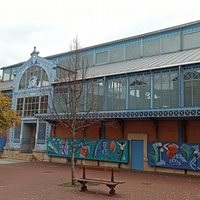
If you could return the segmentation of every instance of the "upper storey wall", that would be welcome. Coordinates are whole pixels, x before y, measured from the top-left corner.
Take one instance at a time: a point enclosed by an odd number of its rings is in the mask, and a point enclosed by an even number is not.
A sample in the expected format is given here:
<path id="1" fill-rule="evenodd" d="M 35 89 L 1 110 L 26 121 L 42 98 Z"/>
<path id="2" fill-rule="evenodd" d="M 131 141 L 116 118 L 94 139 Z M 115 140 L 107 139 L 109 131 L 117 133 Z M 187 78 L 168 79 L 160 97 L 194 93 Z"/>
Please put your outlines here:
<path id="1" fill-rule="evenodd" d="M 88 59 L 89 66 L 105 64 L 140 58 L 145 57 L 169 53 L 191 49 L 200 47 L 200 22 L 195 23 L 191 23 L 187 25 L 183 25 L 178 27 L 170 28 L 163 30 L 137 36 L 104 44 L 84 49 L 84 51 Z M 59 64 L 65 66 L 68 58 L 67 54 L 58 56 L 49 59 L 54 59 L 56 58 Z"/>

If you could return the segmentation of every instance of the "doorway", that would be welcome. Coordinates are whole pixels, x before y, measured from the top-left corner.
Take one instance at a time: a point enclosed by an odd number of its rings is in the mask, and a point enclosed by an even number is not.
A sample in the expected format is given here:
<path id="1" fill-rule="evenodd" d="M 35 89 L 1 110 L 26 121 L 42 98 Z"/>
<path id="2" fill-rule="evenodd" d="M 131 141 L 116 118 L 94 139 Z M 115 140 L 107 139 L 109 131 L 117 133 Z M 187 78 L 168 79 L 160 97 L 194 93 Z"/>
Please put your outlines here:
<path id="1" fill-rule="evenodd" d="M 147 133 L 128 133 L 128 141 L 129 139 L 131 146 L 130 153 L 130 157 L 131 161 L 130 164 L 131 169 L 136 170 L 141 170 L 145 171 L 146 170 L 148 166 L 147 149 Z"/>
<path id="2" fill-rule="evenodd" d="M 36 123 L 25 123 L 23 124 L 22 137 L 21 142 L 20 153 L 31 153 L 35 146 L 35 142 L 36 128 Z"/>

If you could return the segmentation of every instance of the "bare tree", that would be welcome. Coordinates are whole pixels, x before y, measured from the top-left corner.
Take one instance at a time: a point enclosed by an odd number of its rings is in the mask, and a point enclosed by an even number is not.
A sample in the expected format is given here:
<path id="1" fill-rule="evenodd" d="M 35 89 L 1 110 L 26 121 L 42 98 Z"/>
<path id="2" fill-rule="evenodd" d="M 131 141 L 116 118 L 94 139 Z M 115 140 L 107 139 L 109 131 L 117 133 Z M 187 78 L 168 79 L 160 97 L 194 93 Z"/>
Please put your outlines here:
<path id="1" fill-rule="evenodd" d="M 97 87 L 103 87 L 97 80 L 91 79 L 87 79 L 87 73 L 89 68 L 86 57 L 80 50 L 80 44 L 77 37 L 75 38 L 72 43 L 70 47 L 70 52 L 68 56 L 67 60 L 64 66 L 57 66 L 57 80 L 54 85 L 53 105 L 51 109 L 51 114 L 57 122 L 61 124 L 68 129 L 69 129 L 72 135 L 72 141 L 71 148 L 72 146 L 71 169 L 71 176 L 72 184 L 75 184 L 74 177 L 75 179 L 75 142 L 76 134 L 81 130 L 86 128 L 86 126 L 90 125 L 99 121 L 93 118 L 87 116 L 92 112 L 97 112 L 101 106 L 98 99 Z"/>

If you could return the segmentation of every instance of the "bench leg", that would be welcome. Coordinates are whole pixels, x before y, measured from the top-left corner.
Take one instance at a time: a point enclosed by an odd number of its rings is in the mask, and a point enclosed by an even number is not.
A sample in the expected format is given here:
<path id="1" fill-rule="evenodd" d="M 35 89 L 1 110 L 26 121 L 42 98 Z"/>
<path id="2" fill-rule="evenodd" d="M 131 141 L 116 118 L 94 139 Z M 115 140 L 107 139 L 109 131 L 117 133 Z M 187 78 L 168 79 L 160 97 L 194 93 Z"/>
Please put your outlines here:
<path id="1" fill-rule="evenodd" d="M 81 184 L 81 191 L 86 191 L 87 189 L 87 185 L 86 187 L 87 182 L 80 182 Z"/>
<path id="2" fill-rule="evenodd" d="M 115 195 L 116 194 L 115 191 L 114 187 L 116 186 L 108 185 L 106 185 L 110 188 L 109 195 Z"/>

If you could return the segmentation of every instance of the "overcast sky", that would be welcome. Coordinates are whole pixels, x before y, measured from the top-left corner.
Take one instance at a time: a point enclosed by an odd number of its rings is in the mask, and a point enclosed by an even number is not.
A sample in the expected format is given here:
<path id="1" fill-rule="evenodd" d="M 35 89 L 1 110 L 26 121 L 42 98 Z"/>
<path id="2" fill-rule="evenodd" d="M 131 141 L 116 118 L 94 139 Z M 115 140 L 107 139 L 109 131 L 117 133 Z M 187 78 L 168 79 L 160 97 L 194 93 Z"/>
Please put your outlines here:
<path id="1" fill-rule="evenodd" d="M 141 34 L 190 22 L 195 21 L 200 19 L 200 0 L 189 0 L 191 1 L 177 0 L 119 0 L 0 0 L 0 67 L 11 65 L 20 62 L 28 60 L 35 45 L 41 57 L 65 52 L 69 50 L 69 46 L 74 37 L 78 36 L 82 47 L 86 47 L 94 45 Z"/>

